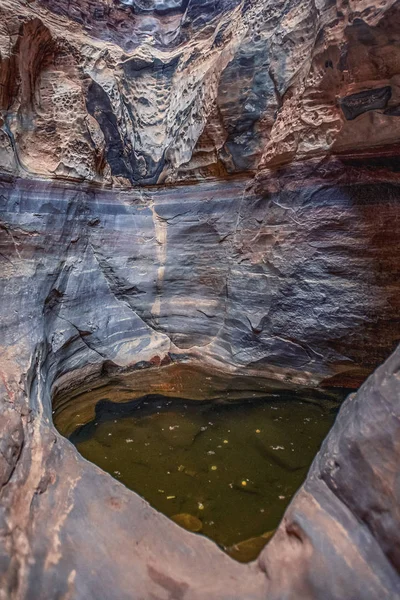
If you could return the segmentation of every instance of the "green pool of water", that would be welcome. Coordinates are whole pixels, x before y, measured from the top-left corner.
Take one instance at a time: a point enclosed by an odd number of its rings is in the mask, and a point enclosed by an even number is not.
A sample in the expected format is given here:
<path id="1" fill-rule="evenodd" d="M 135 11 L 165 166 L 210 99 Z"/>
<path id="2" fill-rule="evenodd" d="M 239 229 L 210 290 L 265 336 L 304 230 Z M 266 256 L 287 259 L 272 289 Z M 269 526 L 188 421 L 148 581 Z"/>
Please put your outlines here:
<path id="1" fill-rule="evenodd" d="M 97 404 L 95 420 L 79 428 L 69 437 L 81 454 L 143 497 L 155 508 L 171 518 L 177 515 L 191 515 L 201 532 L 225 548 L 273 530 L 277 527 L 287 505 L 304 480 L 310 465 L 333 422 L 342 397 L 313 400 L 301 399 L 282 394 L 259 401 L 234 404 L 194 403 L 158 397 L 152 397 L 122 405 L 103 400 Z"/>

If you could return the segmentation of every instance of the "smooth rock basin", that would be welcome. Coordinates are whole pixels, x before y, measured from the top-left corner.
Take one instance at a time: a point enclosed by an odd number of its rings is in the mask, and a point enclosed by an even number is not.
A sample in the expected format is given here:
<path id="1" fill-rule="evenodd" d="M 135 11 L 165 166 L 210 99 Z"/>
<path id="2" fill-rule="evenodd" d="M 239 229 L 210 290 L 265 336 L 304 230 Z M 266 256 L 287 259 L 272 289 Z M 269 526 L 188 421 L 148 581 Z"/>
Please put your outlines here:
<path id="1" fill-rule="evenodd" d="M 201 402 L 151 395 L 123 403 L 113 401 L 113 395 L 118 400 L 118 391 L 109 386 L 104 391 L 105 397 L 96 403 L 94 420 L 81 424 L 90 393 L 74 396 L 75 422 L 68 424 L 69 437 L 84 458 L 94 463 L 143 497 L 155 508 L 188 530 L 201 533 L 213 540 L 234 558 L 243 562 L 254 560 L 275 531 L 288 504 L 303 482 L 312 461 L 334 421 L 340 402 L 345 396 L 346 390 L 337 390 L 318 397 L 306 397 L 290 392 L 273 393 L 262 399 L 234 402 Z M 65 422 L 59 418 L 59 432 L 64 433 Z"/>
<path id="2" fill-rule="evenodd" d="M 7 211 L 1 252 L 10 259 L 2 273 L 2 355 L 0 384 L 2 397 L 0 483 L 2 490 L 0 533 L 4 542 L 0 559 L 6 598 L 52 600 L 56 597 L 74 600 L 130 600 L 180 598 L 195 600 L 283 600 L 340 600 L 344 598 L 392 600 L 400 598 L 399 458 L 400 348 L 357 391 L 346 399 L 305 480 L 285 512 L 277 531 L 255 562 L 240 565 L 205 536 L 185 531 L 117 480 L 87 460 L 53 427 L 52 400 L 57 394 L 56 422 L 93 421 L 96 403 L 106 397 L 96 382 L 114 381 L 124 402 L 150 392 L 195 399 L 219 396 L 262 397 L 271 387 L 344 385 L 357 386 L 398 341 L 398 243 L 399 186 L 386 183 L 396 175 L 379 171 L 382 185 L 373 187 L 373 173 L 361 190 L 354 180 L 365 181 L 359 170 L 351 176 L 346 193 L 332 181 L 300 178 L 303 186 L 299 193 L 241 200 L 242 195 L 214 183 L 198 189 L 163 190 L 154 200 L 158 213 L 168 218 L 168 251 L 161 301 L 160 319 L 148 319 L 157 298 L 157 245 L 150 199 L 130 202 L 128 195 L 74 189 L 57 183 L 4 182 L 1 200 Z M 97 401 L 77 410 L 73 393 L 91 387 Z M 223 286 L 201 285 L 212 261 L 220 269 Z M 202 235 L 210 216 L 218 221 L 219 238 Z M 221 294 L 217 316 L 210 319 L 209 309 Z M 178 305 L 173 288 L 178 280 L 184 304 Z M 137 271 L 145 274 L 146 286 L 135 287 Z M 207 299 L 207 315 L 197 311 L 199 300 Z M 267 235 L 274 226 L 280 233 L 276 242 Z M 200 227 L 193 236 L 192 221 L 198 215 Z M 189 347 L 203 333 L 205 345 Z M 204 202 L 206 188 L 216 200 Z M 148 232 L 148 245 L 142 241 L 144 226 Z M 290 223 L 295 210 L 299 226 Z M 179 216 L 183 205 L 192 213 Z M 281 269 L 271 276 L 271 264 Z M 291 341 L 281 338 L 290 329 Z"/>

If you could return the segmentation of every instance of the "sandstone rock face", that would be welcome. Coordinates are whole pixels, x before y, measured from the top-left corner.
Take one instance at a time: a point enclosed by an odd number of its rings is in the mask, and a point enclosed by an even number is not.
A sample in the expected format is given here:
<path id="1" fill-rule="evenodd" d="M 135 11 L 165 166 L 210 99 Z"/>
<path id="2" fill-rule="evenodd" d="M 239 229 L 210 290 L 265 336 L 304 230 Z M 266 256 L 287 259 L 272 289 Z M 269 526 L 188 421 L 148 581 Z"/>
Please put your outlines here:
<path id="1" fill-rule="evenodd" d="M 238 565 L 208 540 L 182 530 L 102 471 L 83 460 L 52 424 L 52 399 L 61 404 L 65 420 L 74 413 L 73 393 L 86 387 L 95 393 L 105 382 L 117 385 L 121 401 L 150 391 L 188 398 L 238 398 L 278 388 L 315 389 L 337 385 L 355 388 L 393 351 L 399 340 L 400 190 L 398 147 L 400 128 L 400 3 L 393 0 L 280 0 L 96 0 L 0 0 L 0 600 L 149 600 L 263 599 L 368 600 L 400 598 L 398 447 L 399 431 L 399 349 L 346 401 L 303 486 L 290 506 L 273 540 L 252 565 Z"/>
<path id="2" fill-rule="evenodd" d="M 29 174 L 101 182 L 108 185 L 127 186 L 230 174 L 283 164 L 293 159 L 339 153 L 389 148 L 397 143 L 400 132 L 399 107 L 400 9 L 397 1 L 387 0 L 377 5 L 371 1 L 291 0 L 277 2 L 268 0 L 199 2 L 193 0 L 145 1 L 38 0 L 29 2 L 2 0 L 0 39 L 0 168 L 25 176 Z"/>
<path id="3" fill-rule="evenodd" d="M 1 562 L 0 560 L 1 598 L 52 600 L 57 597 L 104 600 L 132 598 L 257 599 L 301 598 L 327 600 L 341 600 L 346 597 L 367 600 L 400 598 L 398 486 L 399 394 L 399 350 L 369 378 L 358 393 L 349 397 L 312 467 L 306 482 L 292 502 L 277 532 L 257 561 L 248 565 L 238 565 L 208 540 L 185 531 L 149 507 L 147 503 L 96 467 L 81 458 L 71 444 L 54 430 L 51 417 L 51 388 L 55 377 L 79 364 L 78 337 L 84 346 L 85 332 L 81 330 L 67 343 L 54 346 L 44 337 L 51 332 L 51 322 L 44 317 L 45 310 L 38 310 L 33 288 L 25 297 L 18 285 L 33 273 L 26 255 L 19 265 L 19 274 L 11 284 L 15 296 L 9 312 L 16 315 L 5 331 L 10 335 L 2 352 L 1 370 L 2 400 L 1 408 L 0 515 Z M 32 250 L 30 235 L 24 248 L 16 233 L 16 250 L 22 255 Z M 104 366 L 98 353 L 87 359 Z M 54 281 L 54 273 L 48 271 L 45 279 Z M 47 301 L 48 306 L 58 300 L 54 294 Z M 23 305 L 31 308 L 20 318 Z"/>
<path id="4" fill-rule="evenodd" d="M 160 378 L 165 380 L 165 392 L 186 397 L 216 397 L 225 391 L 264 392 L 269 387 L 317 386 L 341 385 L 355 388 L 394 349 L 400 334 L 397 316 L 399 308 L 398 288 L 400 256 L 399 185 L 393 173 L 350 167 L 338 162 L 331 165 L 328 174 L 313 163 L 278 179 L 258 180 L 234 179 L 173 188 L 169 186 L 114 193 L 83 186 L 8 180 L 1 183 L 3 288 L 2 299 L 3 313 L 4 345 L 11 348 L 29 333 L 30 351 L 43 342 L 51 360 L 59 363 L 57 376 L 82 369 L 87 378 L 88 363 L 96 373 L 99 365 L 107 361 L 117 368 L 164 365 Z M 207 385 L 184 373 L 189 364 L 216 377 Z M 225 376 L 236 377 L 236 385 L 227 387 Z M 173 368 L 169 391 L 165 378 L 168 369 Z"/>
<path id="5" fill-rule="evenodd" d="M 4 598 L 51 600 L 56 597 L 104 600 L 127 598 L 281 598 L 340 599 L 347 597 L 368 599 L 400 597 L 396 548 L 398 525 L 396 479 L 398 423 L 397 354 L 368 381 L 355 399 L 348 399 L 304 486 L 290 506 L 276 535 L 256 563 L 239 566 L 208 540 L 183 531 L 99 469 L 83 460 L 52 425 L 52 395 L 64 404 L 64 419 L 74 414 L 73 391 L 112 382 L 120 387 L 122 400 L 149 390 L 191 398 L 241 397 L 276 387 L 315 387 L 337 383 L 356 386 L 398 340 L 397 304 L 398 300 L 398 247 L 386 239 L 398 240 L 398 185 L 395 172 L 335 162 L 321 172 L 314 163 L 283 171 L 277 180 L 260 178 L 255 182 L 241 178 L 189 186 L 148 188 L 130 192 L 113 192 L 82 185 L 4 178 L 1 185 L 2 330 L 1 381 L 1 590 Z"/>
<path id="6" fill-rule="evenodd" d="M 333 428 L 324 443 L 312 466 L 306 482 L 290 506 L 276 535 L 258 561 L 271 574 L 280 570 L 280 575 L 269 590 L 268 598 L 296 597 L 359 598 L 396 598 L 400 596 L 398 539 L 399 503 L 398 469 L 399 431 L 398 373 L 400 354 L 398 349 L 367 381 L 356 395 L 350 396 L 344 404 Z M 363 576 L 366 565 L 374 564 L 374 581 Z M 343 589 L 339 580 L 349 568 L 352 572 Z M 305 562 L 295 574 L 287 573 L 298 560 Z M 328 579 L 333 587 L 326 589 Z"/>

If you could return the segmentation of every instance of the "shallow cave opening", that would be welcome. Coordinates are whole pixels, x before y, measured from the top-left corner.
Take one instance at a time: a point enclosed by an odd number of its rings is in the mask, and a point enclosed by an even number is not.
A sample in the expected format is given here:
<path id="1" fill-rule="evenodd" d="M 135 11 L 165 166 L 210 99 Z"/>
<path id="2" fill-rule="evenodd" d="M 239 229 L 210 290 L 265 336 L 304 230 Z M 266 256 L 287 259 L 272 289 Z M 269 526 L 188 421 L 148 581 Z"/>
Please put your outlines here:
<path id="1" fill-rule="evenodd" d="M 289 503 L 306 478 L 308 470 L 325 437 L 333 424 L 338 410 L 348 391 L 342 387 L 323 391 L 271 390 L 246 395 L 242 390 L 237 397 L 231 392 L 206 399 L 185 397 L 185 390 L 179 398 L 165 391 L 160 377 L 157 388 L 150 395 L 136 382 L 131 386 L 120 381 L 99 382 L 91 388 L 55 395 L 53 399 L 53 420 L 58 431 L 75 445 L 81 455 L 143 498 L 154 508 L 187 530 L 206 536 L 215 542 L 234 559 L 243 562 L 253 561 L 272 537 Z M 136 374 L 129 374 L 128 381 L 132 382 Z"/>

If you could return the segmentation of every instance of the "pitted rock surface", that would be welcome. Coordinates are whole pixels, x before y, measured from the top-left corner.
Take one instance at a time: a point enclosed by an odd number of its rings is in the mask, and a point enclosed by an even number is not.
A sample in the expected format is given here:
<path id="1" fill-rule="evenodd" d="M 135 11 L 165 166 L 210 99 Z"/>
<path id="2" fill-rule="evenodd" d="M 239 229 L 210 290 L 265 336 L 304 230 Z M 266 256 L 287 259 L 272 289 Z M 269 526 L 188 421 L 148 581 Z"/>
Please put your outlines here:
<path id="1" fill-rule="evenodd" d="M 345 152 L 368 151 L 372 146 L 377 154 L 397 144 L 400 132 L 396 109 L 399 105 L 400 10 L 398 1 L 386 0 L 377 5 L 369 0 L 340 2 L 306 0 L 196 1 L 69 1 L 37 0 L 30 2 L 2 0 L 0 11 L 0 168 L 24 176 L 31 175 L 93 181 L 120 187 L 197 179 L 246 172 L 278 165 L 297 159 Z"/>

